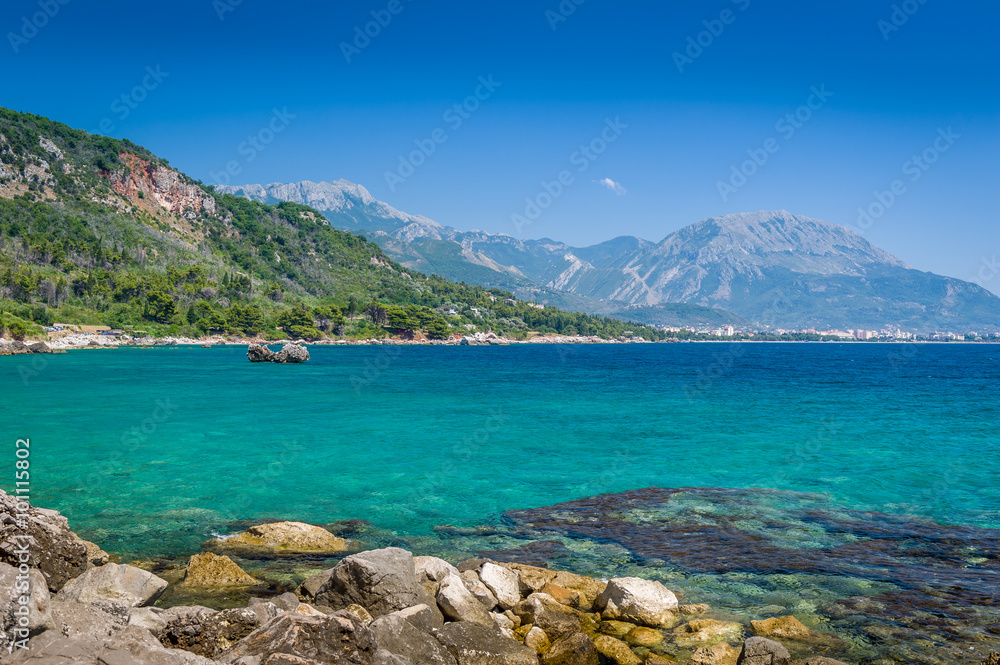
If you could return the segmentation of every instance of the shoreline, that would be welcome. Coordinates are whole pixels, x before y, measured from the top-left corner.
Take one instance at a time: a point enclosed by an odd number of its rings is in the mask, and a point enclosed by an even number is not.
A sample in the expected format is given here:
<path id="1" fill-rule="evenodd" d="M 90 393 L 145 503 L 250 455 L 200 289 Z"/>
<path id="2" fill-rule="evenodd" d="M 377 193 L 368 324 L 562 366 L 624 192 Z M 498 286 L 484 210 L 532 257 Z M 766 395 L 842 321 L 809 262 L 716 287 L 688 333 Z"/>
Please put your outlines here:
<path id="1" fill-rule="evenodd" d="M 208 665 L 215 663 L 271 665 L 317 665 L 343 663 L 374 665 L 491 665 L 498 663 L 521 665 L 758 665 L 845 665 L 850 638 L 802 615 L 766 613 L 743 619 L 704 603 L 692 603 L 657 580 L 629 577 L 594 578 L 551 568 L 485 557 L 452 562 L 398 548 L 366 549 L 362 541 L 345 540 L 326 529 L 300 522 L 256 522 L 243 531 L 208 541 L 182 565 L 168 569 L 151 562 L 118 563 L 96 544 L 80 540 L 59 513 L 30 506 L 21 525 L 36 547 L 44 536 L 49 548 L 31 547 L 32 620 L 13 656 L 2 663 L 24 663 L 28 656 L 43 658 L 70 646 L 94 658 L 73 662 L 102 664 L 115 651 L 129 652 L 133 664 Z M 260 572 L 283 568 L 294 571 L 292 586 L 274 587 Z M 16 500 L 0 491 L 0 514 L 14 515 Z M 0 549 L 0 573 L 18 564 L 6 547 Z M 3 521 L 1 536 L 5 544 L 18 536 L 9 519 Z M 967 663 L 990 663 L 994 655 L 970 653 Z M 310 636 L 288 642 L 289 631 Z M 0 605 L 17 602 L 0 592 Z M 333 633 L 338 649 L 326 651 Z M 357 657 L 340 661 L 345 648 Z M 338 563 L 319 567 L 320 557 Z"/>
<path id="2" fill-rule="evenodd" d="M 324 340 L 312 341 L 291 339 L 267 340 L 248 338 L 236 340 L 216 337 L 194 338 L 173 337 L 133 339 L 78 335 L 71 335 L 45 340 L 25 340 L 22 344 L 29 346 L 40 343 L 57 352 L 105 348 L 144 348 L 188 346 L 192 347 L 247 346 L 253 345 L 276 346 L 291 344 L 306 347 L 339 346 L 492 346 L 559 345 L 704 344 L 792 344 L 890 345 L 894 346 L 917 345 L 965 346 L 970 345 L 1000 345 L 1000 341 L 955 341 L 909 340 L 876 342 L 852 340 L 757 340 L 753 339 L 721 340 L 712 339 L 684 340 L 673 338 L 662 340 L 630 339 L 626 338 L 604 339 L 597 337 L 569 336 L 538 336 L 524 340 L 505 338 L 490 334 L 442 340 L 412 340 L 388 338 L 374 338 L 358 340 Z M 16 355 L 25 351 L 2 352 L 18 341 L 0 338 L 0 355 Z"/>

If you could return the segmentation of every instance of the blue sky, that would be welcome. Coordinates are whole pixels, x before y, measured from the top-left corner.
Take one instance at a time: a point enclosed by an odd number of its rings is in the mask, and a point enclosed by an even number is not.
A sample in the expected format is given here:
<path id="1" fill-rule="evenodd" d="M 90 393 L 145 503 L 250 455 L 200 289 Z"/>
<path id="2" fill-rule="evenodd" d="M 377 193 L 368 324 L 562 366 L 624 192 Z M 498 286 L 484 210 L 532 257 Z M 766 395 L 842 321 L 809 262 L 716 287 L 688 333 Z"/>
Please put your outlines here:
<path id="1" fill-rule="evenodd" d="M 8 0 L 0 10 L 0 105 L 141 143 L 196 179 L 232 183 L 346 179 L 366 185 L 378 199 L 456 227 L 590 244 L 628 233 L 655 240 L 701 218 L 740 211 L 780 208 L 862 229 L 869 239 L 919 268 L 968 279 L 987 275 L 984 285 L 1000 293 L 1000 277 L 988 264 L 999 254 L 1000 96 L 996 84 L 1000 52 L 994 32 L 1000 16 L 996 3 L 926 0 L 819 3 L 748 0 L 675 3 L 590 0 L 483 1 L 365 0 L 349 3 L 267 3 L 256 0 L 180 0 L 170 3 L 68 0 Z"/>

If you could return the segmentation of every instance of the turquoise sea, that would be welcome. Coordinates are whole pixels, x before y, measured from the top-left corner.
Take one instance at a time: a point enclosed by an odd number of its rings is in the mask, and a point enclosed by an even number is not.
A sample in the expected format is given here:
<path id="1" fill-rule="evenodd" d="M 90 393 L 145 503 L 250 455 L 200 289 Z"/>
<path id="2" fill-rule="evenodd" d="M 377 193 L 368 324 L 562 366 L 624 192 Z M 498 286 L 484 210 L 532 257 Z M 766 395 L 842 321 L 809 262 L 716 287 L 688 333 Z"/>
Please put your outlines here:
<path id="1" fill-rule="evenodd" d="M 844 570 L 763 570 L 761 561 L 699 568 L 691 554 L 699 540 L 687 538 L 683 556 L 655 549 L 656 539 L 634 525 L 662 524 L 704 526 L 707 539 L 737 530 L 790 551 L 843 548 L 888 537 L 859 534 L 857 524 L 898 525 L 897 536 L 926 531 L 968 552 L 969 566 L 987 566 L 995 601 L 1000 573 L 994 546 L 1000 523 L 1000 345 L 740 344 L 528 345 L 504 347 L 313 347 L 311 363 L 286 366 L 248 363 L 243 347 L 80 350 L 61 355 L 0 358 L 1 421 L 10 470 L 0 488 L 12 489 L 15 438 L 31 438 L 32 502 L 62 511 L 77 532 L 124 558 L 191 555 L 213 534 L 227 534 L 247 520 L 291 519 L 323 524 L 365 519 L 365 544 L 397 543 L 423 553 L 469 556 L 483 551 L 525 554 L 521 558 L 606 575 L 638 569 L 678 585 L 691 600 L 706 599 L 736 612 L 789 611 L 809 586 L 815 621 L 838 621 L 829 605 L 844 597 L 885 594 L 888 589 L 935 584 L 910 568 L 890 579 Z M 726 492 L 689 492 L 615 503 L 547 509 L 557 503 L 645 488 L 726 488 Z M 916 534 L 889 559 L 923 543 Z M 858 649 L 875 649 L 857 626 Z M 799 579 L 783 591 L 774 575 Z M 582 519 L 607 531 L 576 529 Z M 787 491 L 730 492 L 751 487 Z M 989 542 L 983 552 L 972 551 L 983 537 Z M 951 549 L 937 558 L 954 562 Z"/>

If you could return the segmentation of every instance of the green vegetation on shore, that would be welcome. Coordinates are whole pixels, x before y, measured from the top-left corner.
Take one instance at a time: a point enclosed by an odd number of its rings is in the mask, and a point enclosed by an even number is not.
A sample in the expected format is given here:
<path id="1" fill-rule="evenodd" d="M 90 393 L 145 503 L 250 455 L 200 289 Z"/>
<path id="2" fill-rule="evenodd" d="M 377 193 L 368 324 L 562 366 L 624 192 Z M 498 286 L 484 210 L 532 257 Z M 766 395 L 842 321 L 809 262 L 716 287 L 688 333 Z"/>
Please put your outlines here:
<path id="1" fill-rule="evenodd" d="M 271 206 L 219 193 L 170 169 L 168 163 L 132 142 L 93 135 L 38 116 L 0 109 L 0 308 L 10 334 L 33 336 L 55 321 L 146 331 L 153 335 L 194 336 L 217 334 L 316 339 L 343 336 L 351 338 L 424 335 L 434 339 L 481 330 L 522 339 L 531 331 L 612 338 L 631 331 L 648 339 L 662 339 L 667 333 L 649 327 L 598 316 L 535 308 L 504 291 L 459 283 L 405 269 L 363 237 L 334 229 L 316 210 L 292 202 Z"/>

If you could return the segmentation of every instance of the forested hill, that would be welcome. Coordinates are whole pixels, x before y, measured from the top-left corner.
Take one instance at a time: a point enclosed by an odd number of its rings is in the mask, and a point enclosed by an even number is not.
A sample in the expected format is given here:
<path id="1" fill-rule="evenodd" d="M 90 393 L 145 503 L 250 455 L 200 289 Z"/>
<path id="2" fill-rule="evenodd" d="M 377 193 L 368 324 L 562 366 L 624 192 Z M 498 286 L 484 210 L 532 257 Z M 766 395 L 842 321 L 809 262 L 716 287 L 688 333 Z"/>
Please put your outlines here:
<path id="1" fill-rule="evenodd" d="M 445 336 L 477 330 L 523 337 L 529 330 L 614 337 L 629 329 L 648 338 L 663 337 L 659 331 L 606 318 L 533 307 L 500 290 L 460 284 L 403 268 L 363 237 L 335 229 L 313 208 L 288 202 L 272 206 L 219 193 L 171 168 L 167 161 L 128 141 L 93 135 L 38 116 L 0 109 L 0 309 L 0 331 L 19 336 L 54 322 L 100 324 L 174 335 L 225 334 L 305 337 L 411 335 Z"/>

